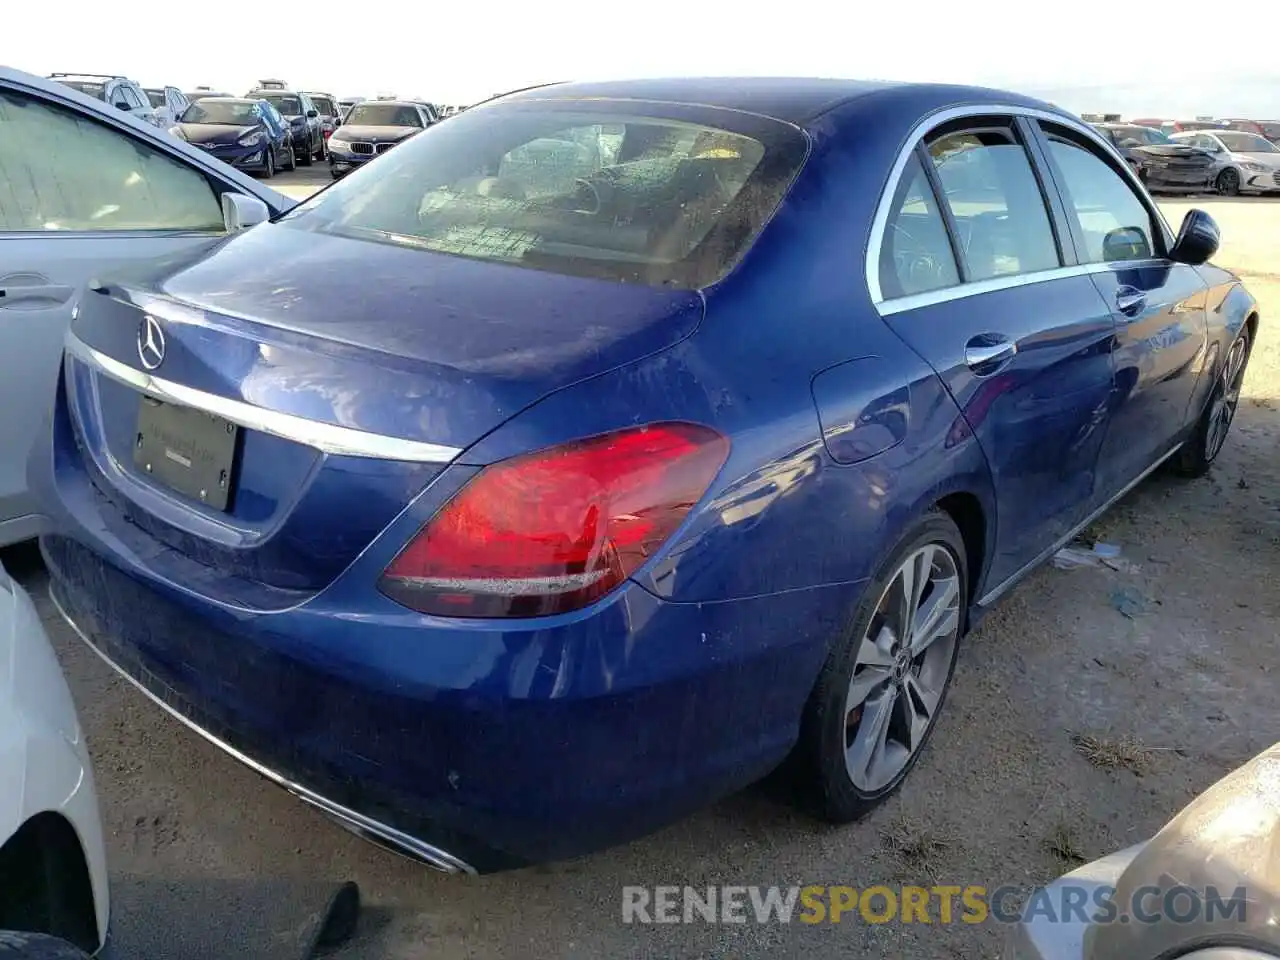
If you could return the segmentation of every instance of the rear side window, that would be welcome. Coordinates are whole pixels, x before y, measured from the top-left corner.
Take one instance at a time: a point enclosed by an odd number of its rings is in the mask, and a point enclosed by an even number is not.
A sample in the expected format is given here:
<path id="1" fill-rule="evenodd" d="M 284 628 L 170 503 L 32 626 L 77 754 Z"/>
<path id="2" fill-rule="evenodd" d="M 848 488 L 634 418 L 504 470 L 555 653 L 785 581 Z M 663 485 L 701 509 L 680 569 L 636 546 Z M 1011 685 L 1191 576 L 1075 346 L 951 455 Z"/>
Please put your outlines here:
<path id="1" fill-rule="evenodd" d="M 974 281 L 1047 270 L 1062 265 L 1045 201 L 1026 150 L 1018 141 L 1011 127 L 992 126 L 945 133 L 928 142 L 928 151 L 955 227 L 957 243 L 967 281 Z"/>
<path id="2" fill-rule="evenodd" d="M 900 297 L 953 286 L 959 283 L 959 276 L 946 225 L 918 156 L 913 153 L 904 169 L 896 197 L 890 211 L 881 248 L 879 269 L 882 293 L 886 298 Z"/>
<path id="3" fill-rule="evenodd" d="M 1122 175 L 1092 150 L 1066 132 L 1046 125 L 1050 159 L 1056 167 L 1069 214 L 1074 212 L 1084 243 L 1083 262 L 1095 263 L 1148 258 L 1157 255 L 1156 233 L 1150 212 Z"/>
<path id="4" fill-rule="evenodd" d="M 660 286 L 695 288 L 717 281 L 739 259 L 781 200 L 808 152 L 804 135 L 788 125 L 758 117 L 699 107 L 671 107 L 667 116 L 648 104 L 602 101 L 529 101 L 487 106 L 467 112 L 416 137 L 296 208 L 284 221 L 298 228 L 565 273 Z M 347 120 L 357 126 L 378 104 L 359 105 Z"/>

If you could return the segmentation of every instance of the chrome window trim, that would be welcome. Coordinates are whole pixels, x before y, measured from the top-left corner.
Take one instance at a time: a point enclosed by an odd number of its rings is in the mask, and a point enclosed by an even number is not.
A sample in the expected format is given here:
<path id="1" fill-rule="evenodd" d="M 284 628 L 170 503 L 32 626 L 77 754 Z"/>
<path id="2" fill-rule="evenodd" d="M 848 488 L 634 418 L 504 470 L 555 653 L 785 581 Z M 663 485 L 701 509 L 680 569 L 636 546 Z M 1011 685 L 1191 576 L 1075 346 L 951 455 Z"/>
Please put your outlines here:
<path id="1" fill-rule="evenodd" d="M 1069 129 L 1090 141 L 1112 157 L 1126 180 L 1164 233 L 1166 248 L 1172 245 L 1173 235 L 1159 207 L 1151 198 L 1112 144 L 1086 124 L 1071 116 L 1024 106 L 994 103 L 979 103 L 941 109 L 931 114 L 914 125 L 898 154 L 878 203 L 873 221 L 864 265 L 865 279 L 873 306 L 882 317 L 918 307 L 962 299 L 999 290 L 1122 268 L 1112 264 L 1100 263 L 1072 265 L 1045 271 L 991 278 L 900 297 L 885 297 L 880 285 L 879 264 L 888 217 L 904 171 L 918 144 L 936 128 L 957 119 L 995 115 L 1050 122 Z M 1136 263 L 1125 263 L 1124 267 L 1133 267 Z M 1168 261 L 1157 258 L 1155 262 L 1164 263 Z"/>
<path id="2" fill-rule="evenodd" d="M 937 304 L 1007 289 L 1081 276 L 1131 269 L 1166 265 L 1171 262 L 1157 257 L 1140 260 L 1090 263 L 1019 274 L 989 278 L 890 299 L 876 305 L 880 316 L 887 316 Z"/>
<path id="3" fill-rule="evenodd" d="M 94 349 L 69 332 L 65 341 L 65 351 L 98 372 L 156 399 L 194 408 L 216 415 L 246 428 L 296 442 L 333 455 L 436 464 L 449 464 L 462 452 L 461 448 L 398 438 L 320 422 L 292 414 L 271 410 L 178 384 L 131 367 Z"/>

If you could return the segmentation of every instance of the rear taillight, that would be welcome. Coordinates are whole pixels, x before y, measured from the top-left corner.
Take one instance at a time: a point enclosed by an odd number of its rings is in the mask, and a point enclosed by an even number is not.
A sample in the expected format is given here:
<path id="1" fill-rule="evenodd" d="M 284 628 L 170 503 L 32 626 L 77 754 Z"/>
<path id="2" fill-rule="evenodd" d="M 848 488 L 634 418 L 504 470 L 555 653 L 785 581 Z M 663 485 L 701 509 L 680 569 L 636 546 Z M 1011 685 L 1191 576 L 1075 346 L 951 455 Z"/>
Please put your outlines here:
<path id="1" fill-rule="evenodd" d="M 530 617 L 570 611 L 594 602 L 628 578 L 667 540 L 706 491 L 727 457 L 730 441 L 706 426 L 676 422 L 632 428 L 515 457 L 484 468 L 417 534 L 384 571 L 378 586 L 385 595 L 408 607 L 429 614 L 460 617 Z"/>

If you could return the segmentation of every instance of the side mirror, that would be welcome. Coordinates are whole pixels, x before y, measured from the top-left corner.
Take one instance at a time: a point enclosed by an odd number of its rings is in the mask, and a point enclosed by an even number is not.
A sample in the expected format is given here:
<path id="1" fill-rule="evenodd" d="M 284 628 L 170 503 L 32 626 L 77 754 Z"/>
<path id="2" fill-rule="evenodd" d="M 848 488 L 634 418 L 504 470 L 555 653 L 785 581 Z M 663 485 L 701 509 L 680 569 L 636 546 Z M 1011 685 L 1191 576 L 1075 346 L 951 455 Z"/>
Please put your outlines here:
<path id="1" fill-rule="evenodd" d="M 240 232 L 269 219 L 271 214 L 266 204 L 259 199 L 248 195 L 234 192 L 229 192 L 222 195 L 221 201 L 225 227 L 228 233 Z"/>
<path id="2" fill-rule="evenodd" d="M 313 109 L 306 112 L 306 118 L 318 118 L 318 112 Z"/>
<path id="3" fill-rule="evenodd" d="M 1217 224 L 1209 214 L 1199 209 L 1191 209 L 1185 216 L 1170 254 L 1172 260 L 1194 266 L 1204 264 L 1218 251 L 1220 244 L 1220 231 Z"/>
<path id="4" fill-rule="evenodd" d="M 1112 262 L 1147 259 L 1152 258 L 1152 250 L 1146 235 L 1142 230 L 1136 227 L 1119 227 L 1108 232 L 1103 238 L 1103 257 L 1106 262 Z"/>
<path id="5" fill-rule="evenodd" d="M 130 112 L 130 107 L 127 102 L 120 100 L 113 103 L 116 108 L 125 112 Z"/>

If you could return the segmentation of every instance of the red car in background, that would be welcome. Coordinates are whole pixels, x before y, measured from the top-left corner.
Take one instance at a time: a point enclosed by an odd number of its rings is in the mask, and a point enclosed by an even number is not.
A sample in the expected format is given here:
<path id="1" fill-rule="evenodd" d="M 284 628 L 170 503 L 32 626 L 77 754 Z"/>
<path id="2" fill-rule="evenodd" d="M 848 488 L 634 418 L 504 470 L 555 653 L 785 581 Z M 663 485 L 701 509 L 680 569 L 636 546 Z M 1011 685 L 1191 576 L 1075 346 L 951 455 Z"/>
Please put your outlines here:
<path id="1" fill-rule="evenodd" d="M 1270 121 L 1260 121 L 1240 119 L 1228 119 L 1221 121 L 1227 129 L 1259 135 L 1274 143 L 1280 144 L 1280 122 Z"/>

